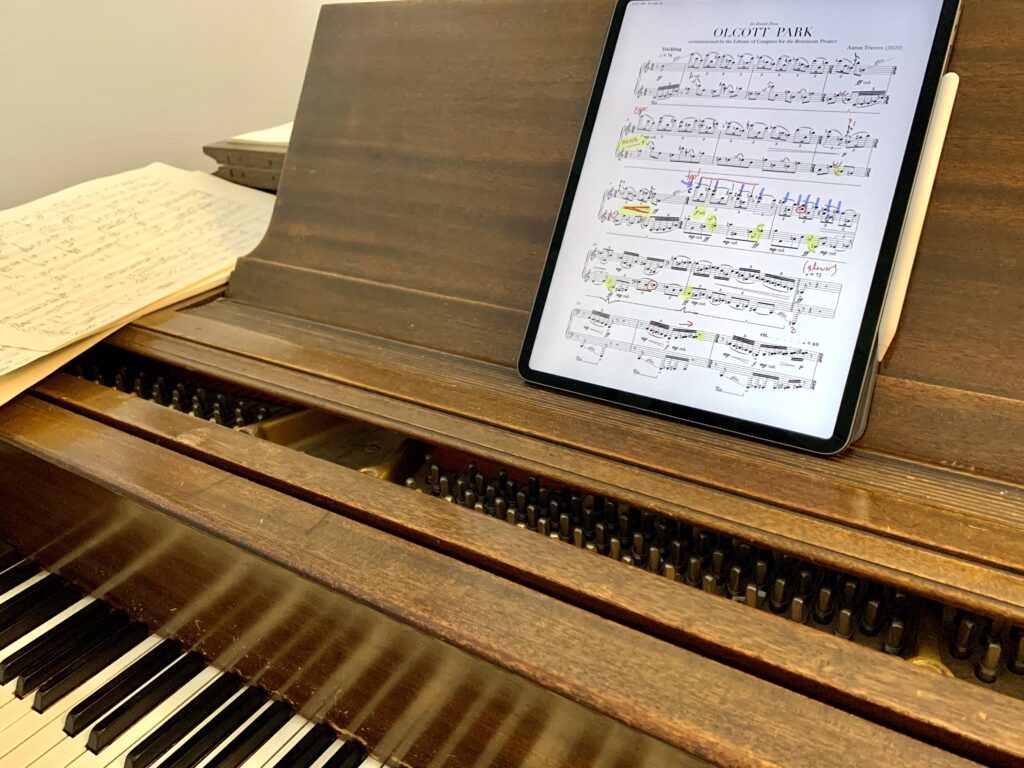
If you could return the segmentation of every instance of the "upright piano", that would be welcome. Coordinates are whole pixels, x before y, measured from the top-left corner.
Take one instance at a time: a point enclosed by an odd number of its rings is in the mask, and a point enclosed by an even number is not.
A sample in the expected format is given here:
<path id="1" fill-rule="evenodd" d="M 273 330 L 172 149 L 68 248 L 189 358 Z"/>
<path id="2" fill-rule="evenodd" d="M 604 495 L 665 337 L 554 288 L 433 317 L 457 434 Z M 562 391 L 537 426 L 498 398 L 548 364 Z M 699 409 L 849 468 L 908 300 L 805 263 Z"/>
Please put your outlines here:
<path id="1" fill-rule="evenodd" d="M 0 410 L 0 537 L 13 549 L 0 551 L 0 642 L 30 608 L 52 651 L 61 644 L 54 593 L 103 604 L 134 632 L 262 698 L 261 706 L 303 719 L 307 751 L 263 750 L 245 764 L 445 766 L 939 766 L 1024 764 L 1024 276 L 1018 254 L 1024 228 L 1023 94 L 1015 85 L 1024 45 L 1019 5 L 1011 0 L 966 0 L 950 67 L 964 78 L 901 326 L 879 378 L 867 433 L 851 451 L 832 459 L 810 457 L 526 385 L 513 370 L 613 5 L 612 0 L 405 0 L 326 6 L 321 15 L 270 230 L 254 253 L 240 261 L 225 294 L 146 317 Z M 19 702 L 46 705 L 64 689 L 24 671 L 0 716 L 0 751 L 15 755 L 11 734 L 33 729 L 27 709 L 16 729 L 2 718 Z M 75 765 L 99 765 L 157 748 L 148 730 L 110 752 L 99 725 L 79 731 Z M 0 680 L 21 668 L 0 648 Z M 51 625 L 34 598 L 45 580 Z M 59 766 L 59 744 L 32 764 Z M 164 706 L 161 716 L 166 734 L 178 710 Z"/>

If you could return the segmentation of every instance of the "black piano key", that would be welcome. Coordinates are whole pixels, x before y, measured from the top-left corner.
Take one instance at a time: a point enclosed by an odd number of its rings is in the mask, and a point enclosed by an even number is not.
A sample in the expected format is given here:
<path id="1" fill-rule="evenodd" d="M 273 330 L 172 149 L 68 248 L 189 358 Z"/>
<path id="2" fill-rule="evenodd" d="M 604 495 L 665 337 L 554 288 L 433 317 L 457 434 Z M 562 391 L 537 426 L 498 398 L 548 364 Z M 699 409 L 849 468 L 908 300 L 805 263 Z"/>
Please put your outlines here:
<path id="1" fill-rule="evenodd" d="M 247 688 L 180 746 L 161 764 L 161 768 L 192 768 L 218 747 L 265 703 L 266 699 L 262 691 L 256 688 Z"/>
<path id="2" fill-rule="evenodd" d="M 89 733 L 86 746 L 93 754 L 98 753 L 200 672 L 205 666 L 203 659 L 198 653 L 190 652 L 179 659 L 137 691 L 121 702 L 101 719 L 96 724 Z"/>
<path id="3" fill-rule="evenodd" d="M 51 619 L 81 599 L 81 593 L 63 586 L 59 591 L 46 597 L 30 607 L 26 607 L 25 612 L 6 627 L 0 631 L 0 647 L 4 647 L 17 640 Z"/>
<path id="4" fill-rule="evenodd" d="M 124 768 L 145 768 L 163 757 L 171 747 L 181 740 L 236 693 L 241 686 L 241 681 L 235 674 L 225 673 L 203 690 L 130 751 L 124 764 Z"/>
<path id="5" fill-rule="evenodd" d="M 15 548 L 4 542 L 0 542 L 0 571 L 2 571 L 17 563 L 20 558 Z"/>
<path id="6" fill-rule="evenodd" d="M 356 768 L 364 761 L 367 756 L 367 752 L 363 746 L 354 740 L 349 740 L 324 764 L 323 768 Z"/>
<path id="7" fill-rule="evenodd" d="M 236 768 L 246 760 L 269 740 L 293 715 L 291 708 L 283 702 L 278 701 L 273 703 L 239 733 L 230 742 L 205 768 Z"/>
<path id="8" fill-rule="evenodd" d="M 126 613 L 118 611 L 110 613 L 82 632 L 77 641 L 68 644 L 66 650 L 56 652 L 46 659 L 23 672 L 17 682 L 16 695 L 22 698 L 32 693 L 42 684 L 71 663 L 91 653 L 98 643 L 131 623 Z"/>
<path id="9" fill-rule="evenodd" d="M 27 560 L 22 560 L 21 562 L 8 566 L 0 575 L 0 594 L 7 592 L 35 575 L 39 572 L 39 568 L 34 562 Z"/>
<path id="10" fill-rule="evenodd" d="M 309 768 L 324 752 L 334 741 L 337 737 L 335 733 L 329 726 L 322 724 L 317 724 L 281 759 L 274 765 L 290 768 Z"/>
<path id="11" fill-rule="evenodd" d="M 176 641 L 165 640 L 69 711 L 65 721 L 64 731 L 72 737 L 78 734 L 157 674 L 182 654 L 182 649 Z"/>
<path id="12" fill-rule="evenodd" d="M 51 658 L 54 653 L 66 652 L 70 644 L 79 639 L 99 620 L 110 614 L 110 609 L 100 601 L 96 601 L 81 609 L 0 662 L 0 684 L 6 684 L 24 672 L 37 666 L 41 661 Z"/>
<path id="13" fill-rule="evenodd" d="M 144 640 L 148 635 L 148 629 L 140 623 L 132 623 L 103 640 L 42 683 L 35 693 L 33 709 L 41 713 L 112 663 Z"/>
<path id="14" fill-rule="evenodd" d="M 0 630 L 5 629 L 24 616 L 31 607 L 51 596 L 67 590 L 67 584 L 58 575 L 50 575 L 23 589 L 0 606 Z M 24 579 L 19 579 L 20 584 L 35 574 L 29 573 Z"/>

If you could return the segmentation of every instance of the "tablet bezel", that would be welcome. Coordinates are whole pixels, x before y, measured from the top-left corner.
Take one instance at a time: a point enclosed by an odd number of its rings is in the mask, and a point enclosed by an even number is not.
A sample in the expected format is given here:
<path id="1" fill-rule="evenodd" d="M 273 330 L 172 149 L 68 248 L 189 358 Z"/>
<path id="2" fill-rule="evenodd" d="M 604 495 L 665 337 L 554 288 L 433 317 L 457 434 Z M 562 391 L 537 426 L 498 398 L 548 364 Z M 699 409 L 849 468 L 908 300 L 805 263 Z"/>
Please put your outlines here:
<path id="1" fill-rule="evenodd" d="M 520 375 L 526 381 L 709 428 L 822 455 L 833 455 L 842 451 L 857 437 L 854 433 L 862 390 L 872 384 L 867 374 L 874 375 L 875 344 L 880 319 L 932 109 L 953 41 L 961 0 L 943 0 L 932 46 L 881 246 L 839 410 L 834 433 L 831 438 L 821 438 L 537 370 L 530 365 L 537 333 L 583 168 L 626 8 L 633 0 L 618 0 L 610 23 L 592 93 L 573 160 L 517 367 Z"/>

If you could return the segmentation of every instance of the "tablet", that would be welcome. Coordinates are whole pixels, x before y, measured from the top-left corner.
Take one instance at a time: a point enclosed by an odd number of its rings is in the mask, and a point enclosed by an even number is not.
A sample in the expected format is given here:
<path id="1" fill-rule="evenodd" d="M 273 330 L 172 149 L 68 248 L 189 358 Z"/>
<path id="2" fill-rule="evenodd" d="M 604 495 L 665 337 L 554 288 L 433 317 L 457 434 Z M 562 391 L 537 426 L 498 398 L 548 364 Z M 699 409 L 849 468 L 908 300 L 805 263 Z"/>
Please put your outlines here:
<path id="1" fill-rule="evenodd" d="M 953 0 L 619 0 L 614 15 L 519 362 L 519 372 L 526 380 L 770 442 L 827 455 L 840 452 L 863 431 L 874 378 L 878 323 L 935 94 L 948 56 L 960 6 Z"/>

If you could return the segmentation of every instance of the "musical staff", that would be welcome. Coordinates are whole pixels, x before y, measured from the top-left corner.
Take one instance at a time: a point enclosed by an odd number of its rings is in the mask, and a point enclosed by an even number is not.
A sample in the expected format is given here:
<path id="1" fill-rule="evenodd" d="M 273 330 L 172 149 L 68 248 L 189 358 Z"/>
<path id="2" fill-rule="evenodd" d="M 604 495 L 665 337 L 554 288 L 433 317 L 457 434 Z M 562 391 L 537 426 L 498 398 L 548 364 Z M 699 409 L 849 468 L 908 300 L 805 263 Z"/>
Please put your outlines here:
<path id="1" fill-rule="evenodd" d="M 703 180 L 689 189 L 660 193 L 651 187 L 637 189 L 621 182 L 605 192 L 598 216 L 599 221 L 617 227 L 635 228 L 652 235 L 680 232 L 695 244 L 756 250 L 763 244 L 768 252 L 790 255 L 816 256 L 835 255 L 853 248 L 859 216 L 855 211 L 841 209 L 841 202 L 804 199 L 802 194 L 791 200 L 788 195 L 781 200 L 749 184 Z M 727 211 L 734 219 L 726 219 Z M 785 228 L 776 224 L 787 223 Z"/>
<path id="2" fill-rule="evenodd" d="M 754 316 L 753 323 L 775 328 L 794 327 L 801 316 L 834 319 L 842 291 L 842 283 L 794 277 L 750 267 L 734 267 L 728 264 L 694 260 L 684 255 L 669 257 L 643 256 L 637 252 L 607 248 L 594 248 L 587 254 L 582 275 L 583 281 L 591 287 L 600 286 L 599 291 L 590 294 L 609 303 L 628 303 L 681 313 L 733 319 L 738 312 Z M 665 280 L 658 279 L 664 271 L 669 274 Z"/>
<path id="3" fill-rule="evenodd" d="M 832 161 L 819 163 L 794 160 L 788 157 L 776 159 L 766 157 L 746 158 L 741 153 L 733 155 L 721 155 L 682 148 L 669 151 L 660 151 L 654 142 L 649 142 L 644 148 L 633 150 L 619 150 L 615 155 L 620 159 L 643 159 L 662 162 L 715 166 L 719 167 L 750 170 L 757 170 L 767 173 L 787 175 L 808 174 L 817 176 L 854 177 L 866 177 L 870 175 L 870 168 L 856 166 L 837 161 Z"/>
<path id="4" fill-rule="evenodd" d="M 628 353 L 650 366 L 650 374 L 635 368 L 634 374 L 658 376 L 662 372 L 686 371 L 691 368 L 708 370 L 741 386 L 745 390 L 813 390 L 816 385 L 814 371 L 823 358 L 822 353 L 812 350 L 756 341 L 742 336 L 712 333 L 702 330 L 593 311 L 573 309 L 566 331 L 566 339 L 577 343 L 593 357 L 589 362 L 581 356 L 580 361 L 601 365 L 608 351 Z"/>
<path id="5" fill-rule="evenodd" d="M 771 104 L 838 105 L 862 109 L 889 104 L 889 86 L 898 69 L 883 59 L 867 65 L 858 57 L 833 59 L 817 58 L 756 56 L 749 54 L 712 53 L 692 53 L 688 58 L 676 57 L 669 61 L 648 60 L 640 66 L 634 91 L 636 98 L 649 98 L 653 104 L 673 99 L 764 101 Z"/>
<path id="6" fill-rule="evenodd" d="M 841 104 L 858 108 L 865 108 L 889 103 L 889 96 L 885 90 L 853 90 L 843 89 L 828 91 L 816 91 L 805 89 L 779 89 L 773 83 L 759 89 L 750 89 L 723 83 L 708 87 L 699 82 L 695 85 L 669 84 L 653 87 L 638 87 L 634 94 L 639 97 L 650 97 L 654 103 L 672 98 L 707 99 L 734 99 L 750 101 L 781 102 L 788 104 L 798 103 L 803 105 L 816 104 L 832 105 Z"/>
<path id="7" fill-rule="evenodd" d="M 790 72 L 824 76 L 834 74 L 860 77 L 881 75 L 891 76 L 896 74 L 897 68 L 880 60 L 870 65 L 865 65 L 857 54 L 853 59 L 842 57 L 831 60 L 820 57 L 809 60 L 805 58 L 785 55 L 775 58 L 763 55 L 742 54 L 738 56 L 711 52 L 706 54 L 692 53 L 685 62 L 679 57 L 668 63 L 648 61 L 641 66 L 641 72 L 658 71 L 685 71 L 689 69 L 720 72 L 745 71 L 784 73 Z"/>
<path id="8" fill-rule="evenodd" d="M 633 134 L 683 136 L 691 136 L 717 140 L 726 139 L 741 139 L 746 141 L 785 144 L 829 150 L 876 149 L 879 141 L 866 131 L 855 131 L 849 126 L 844 132 L 831 127 L 821 132 L 809 126 L 801 126 L 795 129 L 776 124 L 771 125 L 761 122 L 720 121 L 713 118 L 682 117 L 666 114 L 657 117 L 646 112 L 635 119 L 627 122 L 620 133 L 620 141 Z"/>

